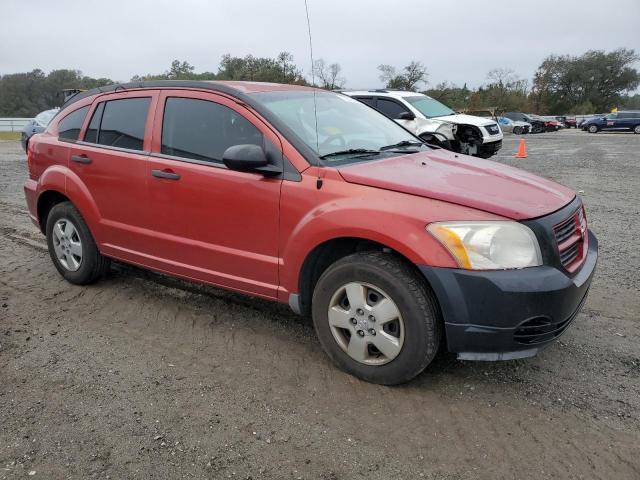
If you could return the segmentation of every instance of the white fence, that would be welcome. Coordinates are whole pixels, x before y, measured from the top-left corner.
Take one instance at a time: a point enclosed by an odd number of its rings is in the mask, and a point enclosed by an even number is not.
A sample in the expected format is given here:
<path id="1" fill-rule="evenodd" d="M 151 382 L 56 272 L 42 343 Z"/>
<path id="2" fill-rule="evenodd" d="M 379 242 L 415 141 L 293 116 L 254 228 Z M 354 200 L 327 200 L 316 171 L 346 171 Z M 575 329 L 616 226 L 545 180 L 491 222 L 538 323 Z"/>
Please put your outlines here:
<path id="1" fill-rule="evenodd" d="M 32 120 L 32 118 L 0 118 L 0 132 L 17 132 L 21 131 L 28 122 Z"/>

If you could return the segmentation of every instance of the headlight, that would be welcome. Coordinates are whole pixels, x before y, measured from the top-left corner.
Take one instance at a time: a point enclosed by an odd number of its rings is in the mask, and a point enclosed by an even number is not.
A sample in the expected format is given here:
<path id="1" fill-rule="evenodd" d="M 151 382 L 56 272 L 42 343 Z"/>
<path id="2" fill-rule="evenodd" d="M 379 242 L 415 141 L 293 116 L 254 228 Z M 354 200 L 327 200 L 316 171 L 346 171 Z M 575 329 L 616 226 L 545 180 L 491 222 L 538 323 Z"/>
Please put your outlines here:
<path id="1" fill-rule="evenodd" d="M 504 269 L 511 269 L 538 266 L 542 264 L 540 249 L 535 234 L 527 227 L 514 221 L 470 221 L 468 222 L 437 222 L 428 225 L 427 230 L 447 248 L 461 268 L 477 270 Z"/>

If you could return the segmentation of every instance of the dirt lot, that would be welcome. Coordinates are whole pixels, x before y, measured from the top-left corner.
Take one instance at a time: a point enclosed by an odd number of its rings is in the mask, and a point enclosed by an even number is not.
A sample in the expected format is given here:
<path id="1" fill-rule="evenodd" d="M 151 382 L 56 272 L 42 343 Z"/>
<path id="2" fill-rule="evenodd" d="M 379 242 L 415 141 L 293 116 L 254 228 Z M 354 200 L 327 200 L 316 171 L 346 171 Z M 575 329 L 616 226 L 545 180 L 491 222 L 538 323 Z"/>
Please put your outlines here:
<path id="1" fill-rule="evenodd" d="M 0 142 L 0 478 L 98 478 L 379 479 L 402 478 L 453 479 L 640 478 L 640 222 L 640 135 L 566 132 L 527 136 L 528 160 L 513 159 L 517 138 L 507 137 L 498 160 L 548 176 L 583 192 L 590 224 L 600 241 L 600 262 L 587 304 L 565 336 L 535 359 L 503 363 L 460 362 L 448 354 L 441 355 L 415 382 L 394 389 L 366 384 L 336 370 L 321 352 L 309 320 L 294 316 L 287 308 L 199 286 L 118 264 L 108 279 L 87 289 L 62 282 L 48 257 L 43 238 L 29 221 L 21 190 L 27 169 L 18 142 Z"/>

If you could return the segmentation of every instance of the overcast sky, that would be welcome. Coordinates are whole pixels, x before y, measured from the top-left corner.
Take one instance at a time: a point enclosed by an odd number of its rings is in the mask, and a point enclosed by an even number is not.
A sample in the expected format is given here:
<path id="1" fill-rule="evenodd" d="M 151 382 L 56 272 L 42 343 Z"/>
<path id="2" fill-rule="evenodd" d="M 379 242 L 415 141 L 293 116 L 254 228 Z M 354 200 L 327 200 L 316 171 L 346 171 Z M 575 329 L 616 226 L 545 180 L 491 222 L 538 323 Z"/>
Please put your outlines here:
<path id="1" fill-rule="evenodd" d="M 590 49 L 632 48 L 640 52 L 640 0 L 613 0 L 606 2 L 594 0 L 556 1 L 469 0 L 441 1 L 308 0 L 315 58 L 340 63 L 349 88 L 380 87 L 377 66 L 383 62 L 401 68 L 413 59 L 421 61 L 427 67 L 430 86 L 445 81 L 476 87 L 485 82 L 487 71 L 497 67 L 513 69 L 520 77 L 530 79 L 539 63 L 549 54 L 581 54 Z M 38 67 L 46 72 L 60 68 L 78 69 L 87 75 L 125 81 L 136 74 L 159 73 L 167 70 L 172 59 L 186 60 L 200 71 L 217 71 L 219 59 L 225 52 L 234 55 L 275 56 L 282 51 L 290 51 L 298 65 L 308 74 L 310 67 L 304 0 L 112 0 L 108 1 L 34 0 L 3 0 L 0 20 L 0 74 L 29 71 Z"/>

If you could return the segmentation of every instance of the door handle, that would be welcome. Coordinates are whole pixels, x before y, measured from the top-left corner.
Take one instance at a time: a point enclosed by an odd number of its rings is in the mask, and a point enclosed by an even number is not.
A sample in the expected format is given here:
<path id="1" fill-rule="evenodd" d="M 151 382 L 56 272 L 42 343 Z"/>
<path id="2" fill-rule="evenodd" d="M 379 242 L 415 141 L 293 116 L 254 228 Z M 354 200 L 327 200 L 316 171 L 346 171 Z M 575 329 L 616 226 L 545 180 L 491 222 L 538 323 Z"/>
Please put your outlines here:
<path id="1" fill-rule="evenodd" d="M 72 155 L 71 158 L 72 161 L 78 163 L 84 164 L 88 164 L 92 163 L 92 160 L 88 157 L 84 155 Z"/>
<path id="2" fill-rule="evenodd" d="M 180 179 L 180 175 L 172 171 L 162 170 L 154 170 L 156 169 L 152 170 L 152 176 L 157 177 L 155 178 L 160 178 L 172 180 L 178 180 Z"/>

